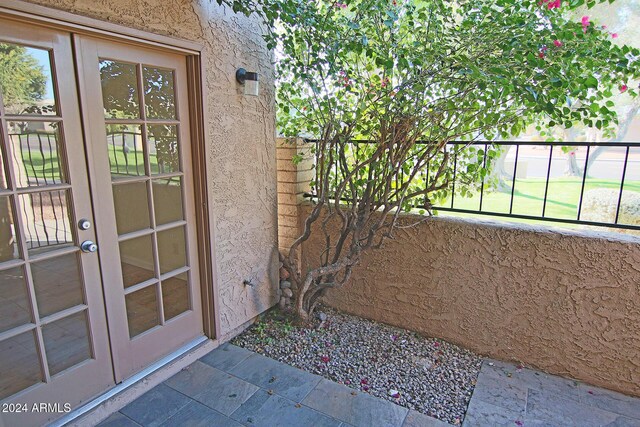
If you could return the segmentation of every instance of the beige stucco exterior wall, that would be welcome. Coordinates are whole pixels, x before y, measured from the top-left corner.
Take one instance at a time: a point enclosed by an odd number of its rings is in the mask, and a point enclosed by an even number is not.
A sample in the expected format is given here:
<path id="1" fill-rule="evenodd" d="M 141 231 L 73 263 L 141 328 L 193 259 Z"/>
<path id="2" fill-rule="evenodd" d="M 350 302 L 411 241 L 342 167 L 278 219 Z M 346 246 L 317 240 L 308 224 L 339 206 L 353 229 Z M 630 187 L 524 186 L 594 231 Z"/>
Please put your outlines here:
<path id="1" fill-rule="evenodd" d="M 623 237 L 591 236 L 577 232 L 558 232 L 527 226 L 448 218 L 435 218 L 417 226 L 397 231 L 395 240 L 388 241 L 382 249 L 368 253 L 354 271 L 351 283 L 328 294 L 325 302 L 341 310 L 443 339 L 495 358 L 521 362 L 543 370 L 630 394 L 640 395 L 640 237 Z M 316 260 L 322 243 L 317 234 L 304 248 L 303 261 Z M 301 219 L 310 210 L 306 206 L 301 212 Z"/>
<path id="2" fill-rule="evenodd" d="M 207 179 L 217 266 L 216 278 L 219 291 L 220 328 L 223 336 L 274 304 L 277 300 L 277 210 L 275 136 L 275 108 L 271 56 L 261 38 L 261 29 L 256 19 L 250 19 L 219 7 L 214 0 L 30 0 L 31 2 L 149 32 L 197 42 L 204 45 L 205 61 L 203 65 L 207 95 L 205 103 L 209 119 L 205 131 L 208 138 L 207 155 Z M 235 79 L 235 70 L 240 67 L 260 72 L 261 88 L 259 97 L 244 96 Z M 250 287 L 243 285 L 243 280 L 250 280 L 255 286 Z"/>

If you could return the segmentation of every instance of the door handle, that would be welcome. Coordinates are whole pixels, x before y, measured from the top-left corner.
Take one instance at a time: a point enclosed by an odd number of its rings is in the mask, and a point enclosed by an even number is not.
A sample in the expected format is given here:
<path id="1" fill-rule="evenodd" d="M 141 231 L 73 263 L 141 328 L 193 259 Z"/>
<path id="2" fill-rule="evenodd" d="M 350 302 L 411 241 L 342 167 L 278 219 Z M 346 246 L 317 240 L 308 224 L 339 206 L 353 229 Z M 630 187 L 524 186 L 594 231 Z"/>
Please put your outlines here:
<path id="1" fill-rule="evenodd" d="M 86 253 L 92 253 L 97 251 L 98 247 L 93 241 L 87 240 L 88 241 L 84 241 L 81 245 L 81 250 Z"/>

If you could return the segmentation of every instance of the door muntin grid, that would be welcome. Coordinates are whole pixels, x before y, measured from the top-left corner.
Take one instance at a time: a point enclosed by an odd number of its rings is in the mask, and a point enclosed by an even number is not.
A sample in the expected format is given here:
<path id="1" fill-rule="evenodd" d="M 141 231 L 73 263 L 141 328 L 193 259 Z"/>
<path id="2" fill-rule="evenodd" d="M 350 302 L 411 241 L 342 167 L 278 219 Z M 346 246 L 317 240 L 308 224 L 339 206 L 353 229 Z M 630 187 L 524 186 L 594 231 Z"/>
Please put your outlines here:
<path id="1" fill-rule="evenodd" d="M 110 166 L 120 261 L 129 334 L 131 339 L 157 328 L 191 310 L 193 306 L 191 287 L 189 258 L 185 216 L 182 157 L 180 151 L 180 126 L 174 70 L 140 63 L 129 63 L 117 60 L 100 58 L 99 63 L 106 128 L 106 146 Z M 115 90 L 112 86 L 120 84 L 126 86 L 126 90 Z"/>
<path id="2" fill-rule="evenodd" d="M 12 53 L 18 60 L 13 73 L 0 73 L 0 143 L 1 147 L 0 186 L 0 302 L 0 390 L 0 401 L 41 383 L 49 383 L 54 378 L 94 357 L 93 345 L 89 331 L 89 316 L 77 233 L 72 225 L 76 222 L 73 206 L 74 192 L 70 183 L 65 141 L 64 120 L 60 110 L 56 76 L 53 66 L 53 50 L 0 41 L 0 53 Z"/>

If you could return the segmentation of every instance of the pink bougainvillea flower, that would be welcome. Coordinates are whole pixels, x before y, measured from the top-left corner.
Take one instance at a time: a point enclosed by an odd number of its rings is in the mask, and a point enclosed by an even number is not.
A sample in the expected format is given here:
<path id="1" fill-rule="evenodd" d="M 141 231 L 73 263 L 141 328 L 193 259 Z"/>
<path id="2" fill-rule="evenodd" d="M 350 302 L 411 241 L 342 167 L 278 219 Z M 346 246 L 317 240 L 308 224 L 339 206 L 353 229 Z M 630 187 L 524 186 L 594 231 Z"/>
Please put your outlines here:
<path id="1" fill-rule="evenodd" d="M 351 384 L 350 380 L 345 380 L 344 383 L 346 385 L 350 385 Z"/>
<path id="2" fill-rule="evenodd" d="M 622 84 L 624 85 L 619 86 L 619 91 L 622 93 L 626 92 L 628 90 L 628 86 L 626 84 Z"/>
<path id="3" fill-rule="evenodd" d="M 544 52 L 540 51 L 542 52 L 539 52 L 538 57 L 539 55 L 539 58 L 543 59 L 545 56 Z"/>
<path id="4" fill-rule="evenodd" d="M 547 5 L 548 9 L 560 8 L 561 4 L 561 0 L 552 0 L 554 1 L 550 1 Z"/>
<path id="5" fill-rule="evenodd" d="M 438 342 L 434 342 L 433 346 L 437 348 L 438 347 L 440 346 L 440 343 Z"/>
<path id="6" fill-rule="evenodd" d="M 362 385 L 366 385 L 368 384 L 368 380 L 367 378 L 363 378 L 362 380 L 361 378 L 361 383 Z"/>
<path id="7" fill-rule="evenodd" d="M 397 341 L 398 337 L 397 335 L 392 335 L 391 337 L 392 341 L 395 341 L 393 342 Z"/>
<path id="8" fill-rule="evenodd" d="M 617 33 L 613 33 L 612 32 L 611 37 L 615 39 L 616 38 L 618 38 L 618 34 Z"/>
<path id="9" fill-rule="evenodd" d="M 334 7 L 339 8 L 347 8 L 347 5 L 345 3 L 341 3 L 337 2 L 338 3 L 334 3 Z"/>
<path id="10" fill-rule="evenodd" d="M 331 359 L 327 356 L 323 356 L 322 355 L 321 360 L 324 363 L 328 363 L 330 360 Z"/>
<path id="11" fill-rule="evenodd" d="M 590 25 L 589 18 L 588 16 L 583 16 L 581 20 L 581 24 L 583 29 L 583 33 L 586 33 L 587 29 Z"/>
<path id="12" fill-rule="evenodd" d="M 564 44 L 559 40 L 554 40 L 554 42 L 553 42 L 556 47 L 560 47 Z"/>
<path id="13" fill-rule="evenodd" d="M 363 386 L 362 389 L 364 391 L 368 391 L 369 389 L 369 387 L 367 386 Z"/>

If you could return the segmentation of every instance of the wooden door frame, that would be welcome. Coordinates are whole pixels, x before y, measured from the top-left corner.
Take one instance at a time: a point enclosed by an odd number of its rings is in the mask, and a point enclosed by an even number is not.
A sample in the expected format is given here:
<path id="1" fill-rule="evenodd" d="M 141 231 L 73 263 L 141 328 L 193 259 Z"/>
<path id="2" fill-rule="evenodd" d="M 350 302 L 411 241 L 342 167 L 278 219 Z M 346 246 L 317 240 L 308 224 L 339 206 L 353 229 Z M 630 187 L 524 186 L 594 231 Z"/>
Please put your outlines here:
<path id="1" fill-rule="evenodd" d="M 2 0 L 0 7 L 0 17 L 66 31 L 72 34 L 88 35 L 113 41 L 178 53 L 186 57 L 187 65 L 187 73 L 188 101 L 190 113 L 193 176 L 196 208 L 196 230 L 201 231 L 197 233 L 198 261 L 200 265 L 200 281 L 204 332 L 207 337 L 216 339 L 221 338 L 219 300 L 219 291 L 216 274 L 215 231 L 212 222 L 214 218 L 209 209 L 209 200 L 207 180 L 207 147 L 210 147 L 210 139 L 204 127 L 209 121 L 208 110 L 204 102 L 208 97 L 203 64 L 207 63 L 207 55 L 203 44 L 156 34 L 111 23 L 18 0 Z"/>

